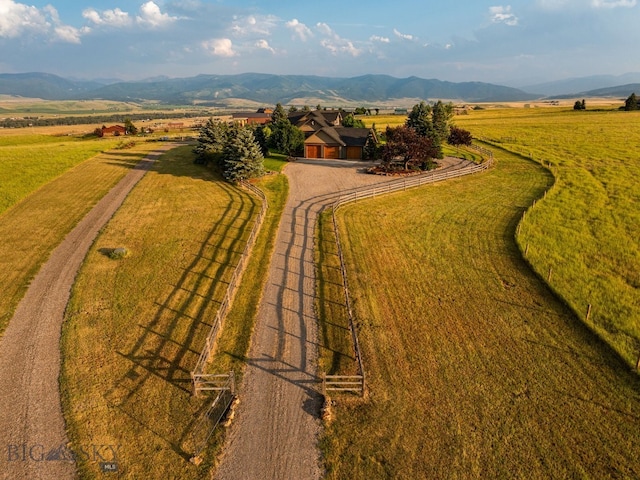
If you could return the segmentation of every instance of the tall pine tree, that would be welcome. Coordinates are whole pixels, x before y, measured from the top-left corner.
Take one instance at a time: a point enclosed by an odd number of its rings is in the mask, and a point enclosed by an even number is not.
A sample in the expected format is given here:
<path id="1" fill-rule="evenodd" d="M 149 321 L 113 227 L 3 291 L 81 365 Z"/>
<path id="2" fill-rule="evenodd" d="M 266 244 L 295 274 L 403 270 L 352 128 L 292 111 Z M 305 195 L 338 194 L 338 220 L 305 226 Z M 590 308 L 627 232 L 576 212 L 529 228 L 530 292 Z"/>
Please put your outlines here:
<path id="1" fill-rule="evenodd" d="M 228 141 L 223 151 L 223 175 L 228 181 L 235 182 L 251 178 L 260 176 L 264 174 L 263 156 L 260 147 L 256 141 L 252 130 L 248 128 L 240 128 Z"/>

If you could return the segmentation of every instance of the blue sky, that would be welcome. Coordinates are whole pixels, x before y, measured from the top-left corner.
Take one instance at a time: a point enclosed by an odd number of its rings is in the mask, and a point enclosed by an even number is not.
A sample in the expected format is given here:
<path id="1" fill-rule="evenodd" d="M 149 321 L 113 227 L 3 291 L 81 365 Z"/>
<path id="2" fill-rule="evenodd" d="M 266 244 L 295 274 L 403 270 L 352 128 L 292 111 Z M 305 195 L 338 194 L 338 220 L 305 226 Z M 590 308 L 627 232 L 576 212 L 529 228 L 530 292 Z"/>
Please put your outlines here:
<path id="1" fill-rule="evenodd" d="M 508 2 L 477 0 L 369 0 L 362 2 L 343 0 L 142 0 L 72 0 L 30 1 L 0 0 L 0 73 L 41 71 L 74 78 L 113 78 L 135 80 L 158 76 L 185 77 L 200 74 L 230 74 L 250 72 L 348 77 L 378 72 L 398 77 L 415 76 L 453 81 L 481 81 L 520 85 L 595 74 L 620 74 L 640 71 L 640 0 L 513 0 Z"/>

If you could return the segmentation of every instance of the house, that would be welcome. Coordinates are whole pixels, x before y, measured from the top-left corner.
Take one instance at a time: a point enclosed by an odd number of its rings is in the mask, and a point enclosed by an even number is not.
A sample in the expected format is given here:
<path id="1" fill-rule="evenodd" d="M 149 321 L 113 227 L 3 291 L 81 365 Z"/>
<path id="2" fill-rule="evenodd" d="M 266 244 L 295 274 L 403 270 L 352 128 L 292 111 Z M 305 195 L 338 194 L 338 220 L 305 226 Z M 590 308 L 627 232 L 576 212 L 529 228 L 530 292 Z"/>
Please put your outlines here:
<path id="1" fill-rule="evenodd" d="M 109 135 L 118 136 L 122 135 L 126 135 L 126 131 L 124 126 L 119 125 L 114 125 L 109 127 L 103 126 L 101 130 L 102 130 L 102 136 Z"/>
<path id="2" fill-rule="evenodd" d="M 290 113 L 288 117 L 292 124 L 302 130 L 305 136 L 304 147 L 304 157 L 309 158 L 334 159 L 363 159 L 365 147 L 369 141 L 379 142 L 372 129 L 364 128 L 341 127 L 343 118 L 341 110 L 314 110 L 312 111 Z"/>
<path id="3" fill-rule="evenodd" d="M 369 141 L 378 141 L 373 130 L 366 128 L 358 128 L 325 126 L 316 131 L 311 133 L 304 141 L 304 154 L 306 158 L 339 159 L 363 159 L 365 147 Z"/>
<path id="4" fill-rule="evenodd" d="M 288 115 L 289 121 L 294 125 L 301 129 L 305 133 L 305 137 L 308 137 L 322 128 L 327 127 L 337 127 L 341 125 L 342 119 L 342 113 L 338 110 L 314 110 L 310 111 L 294 112 Z"/>
<path id="5" fill-rule="evenodd" d="M 232 114 L 233 121 L 243 126 L 246 125 L 263 125 L 272 121 L 271 114 L 266 113 L 264 112 L 241 112 Z"/>

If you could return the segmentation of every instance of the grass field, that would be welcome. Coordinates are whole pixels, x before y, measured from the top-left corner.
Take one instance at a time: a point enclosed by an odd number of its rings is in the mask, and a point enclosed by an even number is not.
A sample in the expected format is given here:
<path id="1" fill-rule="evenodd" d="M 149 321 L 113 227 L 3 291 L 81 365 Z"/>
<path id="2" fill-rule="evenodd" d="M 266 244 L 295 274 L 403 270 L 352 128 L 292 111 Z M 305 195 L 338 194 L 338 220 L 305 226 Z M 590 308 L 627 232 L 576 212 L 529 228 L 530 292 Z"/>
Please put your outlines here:
<path id="1" fill-rule="evenodd" d="M 0 194 L 3 213 L 0 213 L 0 272 L 0 288 L 3 293 L 0 297 L 0 335 L 4 330 L 30 281 L 51 252 L 65 236 L 102 196 L 124 176 L 130 168 L 153 148 L 153 144 L 141 144 L 132 149 L 110 151 L 95 155 L 106 147 L 115 145 L 111 140 L 103 143 L 94 141 L 88 143 L 65 140 L 68 145 L 59 145 L 60 140 L 52 137 L 11 137 L 0 136 Z"/>
<path id="2" fill-rule="evenodd" d="M 218 431 L 204 463 L 198 467 L 188 462 L 193 450 L 191 430 L 199 412 L 206 406 L 206 397 L 195 398 L 191 394 L 190 370 L 195 364 L 215 314 L 259 208 L 259 200 L 245 191 L 220 180 L 212 171 L 194 164 L 191 149 L 187 146 L 164 155 L 156 167 L 143 178 L 102 233 L 89 253 L 75 285 L 63 332 L 63 393 L 65 414 L 73 442 L 81 445 L 100 443 L 121 445 L 119 474 L 127 478 L 202 478 L 207 476 L 224 431 Z M 219 342 L 216 356 L 210 366 L 211 371 L 220 373 L 236 368 L 245 356 L 254 313 L 265 277 L 271 244 L 286 194 L 286 182 L 284 176 L 274 175 L 260 181 L 260 185 L 267 193 L 271 207 L 256 246 L 257 255 L 251 261 Z M 98 464 L 84 462 L 80 466 L 80 478 L 101 478 Z M 105 253 L 118 246 L 129 248 L 130 256 L 118 261 L 111 260 Z"/>
<path id="3" fill-rule="evenodd" d="M 99 153 L 112 149 L 118 145 L 119 141 L 112 139 L 92 139 L 88 140 L 75 137 L 57 137 L 43 134 L 37 135 L 31 135 L 23 133 L 22 135 L 0 135 L 0 214 L 38 188 L 65 172 L 70 168 Z"/>
<path id="4" fill-rule="evenodd" d="M 363 400 L 338 397 L 333 422 L 329 424 L 322 442 L 329 479 L 502 478 L 634 478 L 640 476 L 640 450 L 637 433 L 640 383 L 615 353 L 587 329 L 527 267 L 513 238 L 523 211 L 554 182 L 550 174 L 541 167 L 518 156 L 496 151 L 497 167 L 483 174 L 346 206 L 338 212 L 370 394 Z M 326 302 L 343 303 L 343 299 L 328 292 Z"/>
<path id="5" fill-rule="evenodd" d="M 583 319 L 589 304 L 593 305 L 588 324 L 618 351 L 629 365 L 635 366 L 640 354 L 640 199 L 640 155 L 637 147 L 640 143 L 640 112 L 622 112 L 615 110 L 576 112 L 570 109 L 520 109 L 479 110 L 455 119 L 457 124 L 473 132 L 474 136 L 487 138 L 495 145 L 550 165 L 557 181 L 551 193 L 527 216 L 518 239 L 523 251 L 529 244 L 528 259 L 543 278 L 547 279 L 551 270 L 550 284 Z"/>

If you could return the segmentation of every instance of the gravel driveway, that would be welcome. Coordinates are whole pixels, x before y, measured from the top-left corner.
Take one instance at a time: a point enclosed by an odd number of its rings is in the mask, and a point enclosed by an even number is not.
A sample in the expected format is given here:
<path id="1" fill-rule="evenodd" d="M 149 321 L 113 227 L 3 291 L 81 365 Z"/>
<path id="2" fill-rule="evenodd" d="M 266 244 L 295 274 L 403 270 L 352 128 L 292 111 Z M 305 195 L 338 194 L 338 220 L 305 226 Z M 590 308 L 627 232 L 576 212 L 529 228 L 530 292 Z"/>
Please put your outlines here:
<path id="1" fill-rule="evenodd" d="M 217 475 L 221 479 L 316 479 L 322 476 L 317 440 L 320 429 L 319 413 L 321 405 L 316 376 L 317 336 L 314 309 L 315 272 L 313 256 L 314 230 L 318 213 L 344 191 L 384 181 L 380 177 L 364 174 L 360 170 L 369 165 L 362 162 L 305 160 L 289 164 L 286 169 L 290 182 L 290 194 L 278 232 L 267 284 L 264 290 L 250 352 L 247 370 L 240 391 L 241 401 Z M 151 154 L 121 180 L 87 215 L 53 252 L 31 283 L 0 341 L 0 446 L 4 450 L 0 459 L 0 475 L 2 479 L 24 479 L 61 480 L 74 478 L 76 474 L 61 409 L 59 384 L 60 362 L 60 334 L 65 310 L 76 274 L 100 229 L 107 223 L 132 189 L 159 156 L 174 145 L 168 144 Z M 447 160 L 450 169 L 464 167 L 459 161 Z"/>
<path id="2" fill-rule="evenodd" d="M 107 223 L 132 189 L 150 167 L 156 158 L 175 145 L 169 144 L 150 154 L 125 176 L 85 217 L 52 253 L 31 283 L 0 341 L 0 445 L 3 450 L 0 460 L 0 477 L 9 480 L 61 480 L 75 478 L 75 464 L 68 443 L 61 409 L 59 383 L 60 363 L 60 336 L 65 310 L 76 274 L 100 229 Z"/>
<path id="3" fill-rule="evenodd" d="M 274 479 L 319 479 L 323 474 L 317 442 L 321 426 L 319 416 L 322 400 L 318 387 L 316 366 L 317 356 L 317 324 L 314 311 L 315 277 L 314 252 L 314 231 L 318 213 L 344 192 L 358 187 L 387 182 L 388 178 L 362 173 L 369 164 L 358 161 L 303 160 L 287 165 L 285 172 L 289 179 L 290 192 L 278 232 L 267 283 L 264 290 L 249 354 L 248 366 L 239 392 L 240 402 L 216 476 L 219 480 Z M 470 164 L 458 159 L 444 159 L 441 169 L 458 169 Z"/>

